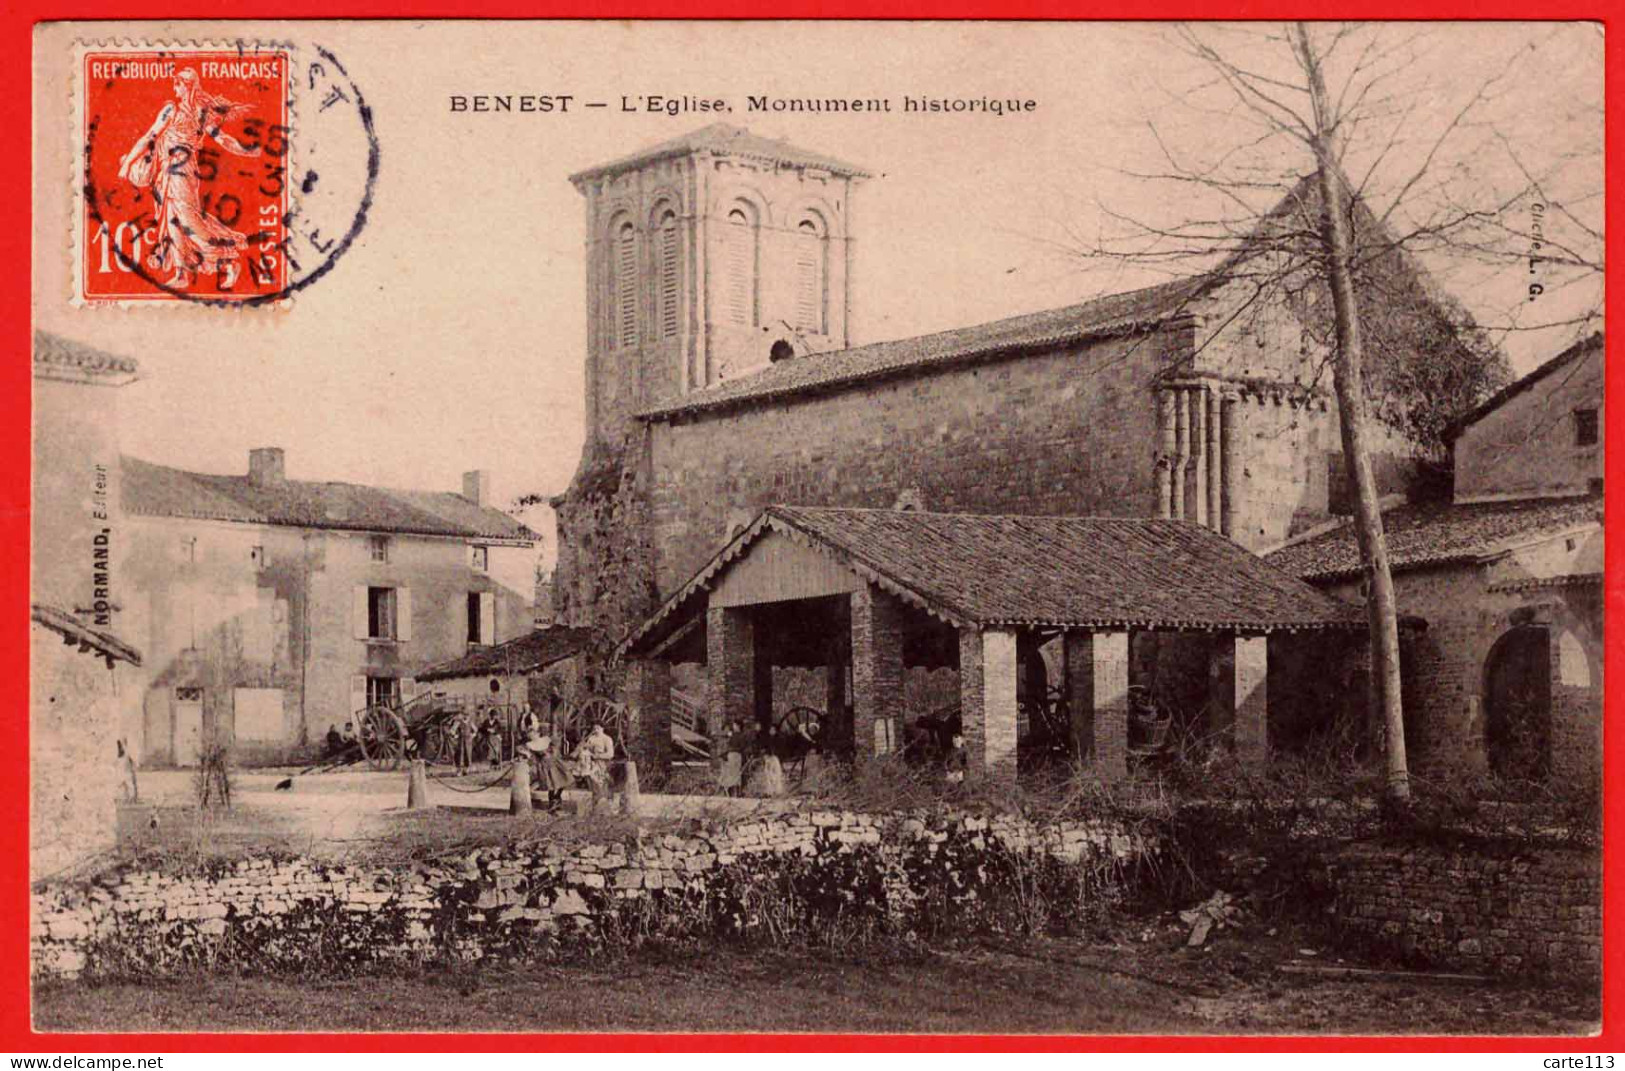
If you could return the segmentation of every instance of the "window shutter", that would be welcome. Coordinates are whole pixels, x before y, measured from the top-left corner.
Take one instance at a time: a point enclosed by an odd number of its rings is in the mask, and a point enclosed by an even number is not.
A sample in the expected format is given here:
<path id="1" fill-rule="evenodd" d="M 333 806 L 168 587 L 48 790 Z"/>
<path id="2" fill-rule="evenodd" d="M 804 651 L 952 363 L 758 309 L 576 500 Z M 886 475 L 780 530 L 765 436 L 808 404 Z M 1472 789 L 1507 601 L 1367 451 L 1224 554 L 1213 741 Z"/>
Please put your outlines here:
<path id="1" fill-rule="evenodd" d="M 354 713 L 358 713 L 367 707 L 367 678 L 363 675 L 352 675 L 351 681 L 350 710 Z"/>
<path id="2" fill-rule="evenodd" d="M 634 228 L 628 224 L 620 228 L 616 236 L 615 259 L 615 322 L 613 328 L 619 347 L 629 347 L 637 345 L 637 319 L 636 315 L 637 273 L 636 239 Z"/>
<path id="3" fill-rule="evenodd" d="M 479 596 L 479 617 L 480 639 L 483 644 L 496 644 L 494 592 L 482 592 Z"/>
<path id="4" fill-rule="evenodd" d="M 796 233 L 795 260 L 795 320 L 798 329 L 822 333 L 825 329 L 823 320 L 824 294 L 823 264 L 824 240 L 813 228 L 805 226 Z"/>
<path id="5" fill-rule="evenodd" d="M 727 275 L 727 287 L 724 296 L 725 311 L 728 322 L 737 326 L 752 326 L 754 322 L 755 280 L 755 239 L 754 230 L 740 212 L 731 215 L 725 231 L 725 252 L 724 259 Z"/>
<path id="6" fill-rule="evenodd" d="M 412 612 L 410 589 L 401 587 L 396 590 L 397 633 L 395 637 L 402 642 L 411 640 Z"/>
<path id="7" fill-rule="evenodd" d="M 400 698 L 403 705 L 417 695 L 417 683 L 414 677 L 404 677 L 400 679 Z"/>
<path id="8" fill-rule="evenodd" d="M 677 222 L 674 216 L 666 216 L 659 234 L 659 255 L 658 292 L 657 296 L 659 332 L 662 338 L 677 337 L 679 324 L 679 250 Z"/>
<path id="9" fill-rule="evenodd" d="M 365 639 L 369 637 L 370 633 L 368 589 L 367 585 L 355 585 L 353 589 L 352 619 L 353 629 L 353 636 L 358 639 Z"/>

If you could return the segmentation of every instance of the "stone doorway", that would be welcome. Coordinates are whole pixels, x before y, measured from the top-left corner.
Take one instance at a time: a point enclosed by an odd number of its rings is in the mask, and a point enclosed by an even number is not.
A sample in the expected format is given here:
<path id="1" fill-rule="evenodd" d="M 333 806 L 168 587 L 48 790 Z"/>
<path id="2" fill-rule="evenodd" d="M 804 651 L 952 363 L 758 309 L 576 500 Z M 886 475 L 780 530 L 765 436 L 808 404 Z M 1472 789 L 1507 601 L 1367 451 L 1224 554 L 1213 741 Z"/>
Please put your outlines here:
<path id="1" fill-rule="evenodd" d="M 1484 686 L 1486 748 L 1490 768 L 1496 776 L 1513 780 L 1536 781 L 1545 779 L 1551 767 L 1551 636 L 1545 626 L 1527 625 L 1514 628 L 1497 641 L 1486 660 Z"/>

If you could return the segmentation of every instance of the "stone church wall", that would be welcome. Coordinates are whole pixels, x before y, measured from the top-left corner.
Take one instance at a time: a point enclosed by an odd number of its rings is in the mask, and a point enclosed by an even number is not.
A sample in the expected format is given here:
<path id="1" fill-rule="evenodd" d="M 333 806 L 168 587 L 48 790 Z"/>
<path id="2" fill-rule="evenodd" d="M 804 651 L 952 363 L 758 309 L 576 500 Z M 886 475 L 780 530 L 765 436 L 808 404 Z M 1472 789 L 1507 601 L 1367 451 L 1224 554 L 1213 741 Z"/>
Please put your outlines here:
<path id="1" fill-rule="evenodd" d="M 1009 360 L 975 365 L 848 390 L 651 426 L 651 541 L 656 553 L 656 586 L 667 594 L 694 573 L 732 532 L 769 503 L 890 509 L 905 491 L 915 491 L 922 509 L 981 513 L 1155 515 L 1152 450 L 1156 441 L 1156 415 L 1149 380 L 1177 336 L 1164 333 L 1149 339 L 1112 339 Z"/>

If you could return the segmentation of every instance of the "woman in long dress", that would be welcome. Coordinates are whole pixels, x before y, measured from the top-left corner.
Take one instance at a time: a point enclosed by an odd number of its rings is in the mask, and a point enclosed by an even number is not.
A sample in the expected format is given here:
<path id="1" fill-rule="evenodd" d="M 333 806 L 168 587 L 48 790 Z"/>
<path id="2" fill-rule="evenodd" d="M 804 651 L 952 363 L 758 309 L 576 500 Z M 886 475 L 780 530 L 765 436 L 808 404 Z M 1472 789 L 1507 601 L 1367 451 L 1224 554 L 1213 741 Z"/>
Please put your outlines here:
<path id="1" fill-rule="evenodd" d="M 558 804 L 562 798 L 563 791 L 571 785 L 571 778 L 567 769 L 554 752 L 552 736 L 538 726 L 532 732 L 526 744 L 532 769 L 532 792 L 545 792 L 550 806 Z"/>
<path id="2" fill-rule="evenodd" d="M 221 290 L 231 290 L 240 272 L 240 260 L 248 254 L 248 237 L 206 212 L 200 190 L 200 157 L 206 142 L 212 140 L 233 155 L 252 158 L 263 154 L 259 145 L 249 150 L 222 129 L 223 124 L 252 110 L 251 105 L 229 101 L 204 90 L 194 69 L 178 70 L 172 85 L 176 100 L 165 104 L 152 125 L 121 159 L 119 175 L 135 186 L 151 189 L 157 233 L 153 251 L 147 258 L 149 268 L 173 272 L 166 285 L 175 288 L 190 287 L 198 275 L 219 275 Z"/>

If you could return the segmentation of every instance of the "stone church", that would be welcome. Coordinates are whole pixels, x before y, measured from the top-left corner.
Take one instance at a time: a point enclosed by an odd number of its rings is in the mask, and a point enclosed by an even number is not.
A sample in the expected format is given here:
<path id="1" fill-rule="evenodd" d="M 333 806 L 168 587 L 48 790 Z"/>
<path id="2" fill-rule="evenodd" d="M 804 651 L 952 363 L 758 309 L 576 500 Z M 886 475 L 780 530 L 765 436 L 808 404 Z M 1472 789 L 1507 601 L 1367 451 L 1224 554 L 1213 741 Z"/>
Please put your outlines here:
<path id="1" fill-rule="evenodd" d="M 768 506 L 903 509 L 948 514 L 1183 519 L 1258 552 L 1347 512 L 1343 459 L 1325 351 L 1310 328 L 1330 300 L 1310 285 L 1260 303 L 1245 273 L 1213 273 L 1063 307 L 911 338 L 865 343 L 860 309 L 885 284 L 861 275 L 857 227 L 866 226 L 865 242 L 884 241 L 883 222 L 865 218 L 858 206 L 869 172 L 841 160 L 719 123 L 571 176 L 586 205 L 586 443 L 572 486 L 554 500 L 560 544 L 553 598 L 561 622 L 598 628 L 612 643 L 628 635 Z M 1375 466 L 1385 494 L 1410 489 L 1430 451 L 1383 425 Z M 1304 183 L 1264 222 L 1262 230 L 1316 212 Z M 1419 289 L 1404 300 L 1425 306 Z"/>

